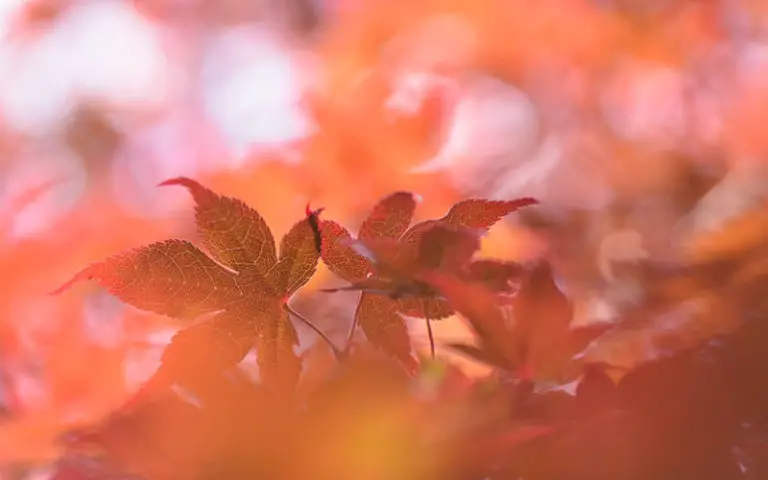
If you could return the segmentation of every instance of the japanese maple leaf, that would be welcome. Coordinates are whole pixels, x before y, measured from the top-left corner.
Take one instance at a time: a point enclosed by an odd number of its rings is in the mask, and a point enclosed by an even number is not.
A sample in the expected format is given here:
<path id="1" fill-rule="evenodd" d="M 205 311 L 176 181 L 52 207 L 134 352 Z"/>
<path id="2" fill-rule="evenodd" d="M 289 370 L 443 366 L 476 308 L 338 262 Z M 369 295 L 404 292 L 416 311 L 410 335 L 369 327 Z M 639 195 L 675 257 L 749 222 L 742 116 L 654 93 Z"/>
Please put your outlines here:
<path id="1" fill-rule="evenodd" d="M 455 204 L 444 217 L 415 224 L 409 228 L 416 205 L 413 195 L 406 192 L 397 192 L 379 201 L 361 225 L 356 242 L 344 227 L 332 221 L 322 221 L 322 259 L 334 273 L 352 284 L 350 288 L 362 291 L 353 325 L 360 325 L 370 342 L 398 359 L 411 371 L 416 368 L 416 362 L 412 355 L 408 332 L 400 313 L 421 318 L 438 319 L 451 315 L 454 310 L 426 284 L 417 280 L 420 269 L 446 268 L 459 271 L 471 281 L 484 282 L 493 289 L 509 289 L 509 279 L 520 273 L 520 265 L 489 260 L 469 261 L 479 246 L 477 232 L 484 232 L 506 215 L 524 206 L 534 204 L 535 200 L 527 198 L 510 201 L 467 200 Z"/>
<path id="2" fill-rule="evenodd" d="M 455 345 L 451 347 L 482 361 L 516 373 L 521 377 L 536 380 L 561 381 L 574 379 L 580 371 L 578 363 L 572 361 L 574 355 L 582 350 L 593 340 L 604 332 L 607 326 L 599 325 L 571 328 L 573 308 L 571 303 L 556 285 L 550 266 L 543 262 L 532 270 L 511 302 L 512 318 L 504 314 L 497 294 L 483 285 L 469 283 L 454 276 L 435 272 L 427 272 L 422 276 L 443 294 L 454 308 L 468 320 L 478 337 L 480 346 Z"/>
<path id="3" fill-rule="evenodd" d="M 195 221 L 206 253 L 188 241 L 174 239 L 155 243 L 111 257 L 86 267 L 57 291 L 62 291 L 78 280 L 93 279 L 121 300 L 138 308 L 180 319 L 196 319 L 200 320 L 177 333 L 163 353 L 161 365 L 148 384 L 156 386 L 178 382 L 195 383 L 195 377 L 214 375 L 239 363 L 251 348 L 256 347 L 263 382 L 282 391 L 290 391 L 299 378 L 301 364 L 293 349 L 298 342 L 297 333 L 288 316 L 287 303 L 290 297 L 309 280 L 316 268 L 320 250 L 317 212 L 307 212 L 307 217 L 293 226 L 280 242 L 279 256 L 271 230 L 258 212 L 239 200 L 219 195 L 190 179 L 181 177 L 165 181 L 160 185 L 181 185 L 190 191 L 196 204 Z"/>

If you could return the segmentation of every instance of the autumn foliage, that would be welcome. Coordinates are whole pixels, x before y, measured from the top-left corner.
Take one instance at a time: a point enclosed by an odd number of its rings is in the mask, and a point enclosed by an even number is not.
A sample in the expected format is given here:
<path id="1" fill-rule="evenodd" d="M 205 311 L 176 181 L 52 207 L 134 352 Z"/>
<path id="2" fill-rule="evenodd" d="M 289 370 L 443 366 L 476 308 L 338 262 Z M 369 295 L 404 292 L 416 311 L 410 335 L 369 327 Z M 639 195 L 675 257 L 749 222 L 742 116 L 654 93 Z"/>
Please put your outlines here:
<path id="1" fill-rule="evenodd" d="M 164 351 L 161 365 L 136 396 L 100 424 L 71 433 L 66 441 L 70 452 L 62 461 L 56 478 L 78 478 L 85 473 L 106 479 L 121 474 L 150 478 L 526 478 L 741 478 L 739 467 L 727 448 L 736 440 L 733 422 L 739 415 L 753 416 L 722 390 L 725 371 L 738 357 L 743 333 L 708 346 L 706 340 L 726 330 L 687 338 L 683 327 L 666 344 L 674 356 L 627 371 L 611 355 L 611 343 L 654 334 L 652 322 L 572 327 L 573 306 L 557 286 L 553 269 L 545 260 L 522 264 L 477 257 L 482 235 L 504 216 L 537 203 L 532 199 L 497 201 L 474 199 L 458 202 L 443 217 L 410 225 L 416 206 L 414 194 L 396 192 L 376 203 L 353 239 L 346 228 L 307 207 L 306 216 L 289 229 L 277 250 L 272 232 L 257 211 L 236 199 L 218 194 L 189 178 L 176 178 L 162 184 L 184 186 L 193 196 L 201 246 L 176 239 L 150 244 L 90 265 L 54 293 L 59 293 L 81 280 L 94 280 L 126 303 L 187 322 Z M 346 290 L 361 292 L 344 345 L 337 345 L 306 316 L 292 309 L 288 301 L 311 277 L 321 260 L 347 283 L 325 294 Z M 429 356 L 414 356 L 406 321 L 438 321 L 456 312 L 468 321 L 478 343 L 448 346 L 491 367 L 494 374 L 482 381 L 467 378 L 455 367 Z M 314 346 L 333 353 L 331 370 L 310 388 L 295 389 L 303 371 L 294 321 L 310 326 L 322 341 Z M 238 365 L 254 347 L 259 361 L 259 379 L 249 378 Z M 574 395 L 554 387 L 580 379 Z M 675 283 L 688 272 L 665 273 L 663 282 Z M 365 333 L 365 341 L 354 340 L 357 326 Z M 601 455 L 601 462 L 587 462 L 584 455 Z M 721 360 L 707 363 L 701 355 L 712 355 Z"/>
<path id="2" fill-rule="evenodd" d="M 109 2 L 30 0 L 3 7 L 0 73 L 0 478 L 184 479 L 761 480 L 768 478 L 768 362 L 765 288 L 768 269 L 768 148 L 762 126 L 767 108 L 766 2 L 752 0 L 541 0 L 445 0 L 215 1 L 121 0 Z"/>

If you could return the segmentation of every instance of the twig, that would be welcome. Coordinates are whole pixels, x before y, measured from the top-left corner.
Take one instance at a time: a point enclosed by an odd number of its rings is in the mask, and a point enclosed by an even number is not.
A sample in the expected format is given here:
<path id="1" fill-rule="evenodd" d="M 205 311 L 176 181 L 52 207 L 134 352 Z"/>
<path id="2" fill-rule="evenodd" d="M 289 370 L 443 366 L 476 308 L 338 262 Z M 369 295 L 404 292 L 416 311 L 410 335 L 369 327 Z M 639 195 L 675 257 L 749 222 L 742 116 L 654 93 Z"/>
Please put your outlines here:
<path id="1" fill-rule="evenodd" d="M 300 320 L 309 327 L 328 344 L 338 362 L 342 362 L 346 356 L 347 352 L 341 350 L 332 342 L 328 336 L 313 323 L 309 320 L 294 310 L 286 303 L 282 305 L 287 312 Z"/>

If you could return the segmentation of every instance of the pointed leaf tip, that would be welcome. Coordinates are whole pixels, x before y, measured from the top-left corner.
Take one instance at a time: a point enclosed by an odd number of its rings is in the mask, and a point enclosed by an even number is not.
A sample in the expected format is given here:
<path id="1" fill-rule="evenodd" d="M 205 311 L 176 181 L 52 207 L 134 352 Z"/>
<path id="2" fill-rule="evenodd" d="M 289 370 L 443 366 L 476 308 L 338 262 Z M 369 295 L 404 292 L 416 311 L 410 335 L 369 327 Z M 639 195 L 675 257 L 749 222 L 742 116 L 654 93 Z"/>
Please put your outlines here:
<path id="1" fill-rule="evenodd" d="M 414 195 L 410 192 L 402 191 L 398 191 L 390 195 L 381 199 L 373 208 L 360 227 L 358 237 L 362 239 L 377 238 L 386 238 L 397 239 L 405 232 L 410 224 L 416 208 L 416 201 Z"/>
<path id="2" fill-rule="evenodd" d="M 158 187 L 165 186 L 180 185 L 185 186 L 196 183 L 188 177 L 179 176 L 181 177 L 176 177 L 165 180 L 161 182 L 157 185 Z"/>
<path id="3" fill-rule="evenodd" d="M 76 282 L 83 280 L 88 280 L 92 277 L 88 273 L 88 268 L 86 268 L 77 273 L 68 280 L 58 287 L 48 292 L 47 295 L 54 296 L 59 295 L 72 287 Z"/>
<path id="4" fill-rule="evenodd" d="M 319 216 L 325 209 L 325 207 L 320 207 L 316 209 L 313 210 L 311 207 L 311 202 L 308 202 L 305 207 L 305 213 L 306 217 L 310 218 L 311 217 L 319 217 Z"/>
<path id="5" fill-rule="evenodd" d="M 191 193 L 195 200 L 199 202 L 204 198 L 206 193 L 210 196 L 214 194 L 198 182 L 190 178 L 181 176 L 166 180 L 158 184 L 159 187 L 166 186 L 181 186 L 187 189 Z"/>

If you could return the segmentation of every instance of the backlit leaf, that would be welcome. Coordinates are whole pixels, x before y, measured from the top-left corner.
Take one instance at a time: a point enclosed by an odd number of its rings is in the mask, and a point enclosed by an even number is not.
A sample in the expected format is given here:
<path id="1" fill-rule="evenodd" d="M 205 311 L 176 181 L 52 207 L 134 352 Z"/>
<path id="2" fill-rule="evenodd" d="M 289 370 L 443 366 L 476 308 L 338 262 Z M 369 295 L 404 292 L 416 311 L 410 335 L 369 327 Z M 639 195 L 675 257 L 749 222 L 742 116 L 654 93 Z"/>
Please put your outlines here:
<path id="1" fill-rule="evenodd" d="M 361 225 L 359 233 L 359 238 L 390 238 L 395 239 L 401 236 L 409 226 L 416 207 L 416 201 L 412 193 L 406 192 L 396 192 L 383 199 L 373 208 L 371 212 Z"/>
<path id="2" fill-rule="evenodd" d="M 519 277 L 521 268 L 516 265 L 483 260 L 473 266 L 472 258 L 480 247 L 479 236 L 505 215 L 536 201 L 529 199 L 506 201 L 469 200 L 457 203 L 442 219 L 424 221 L 407 228 L 415 208 L 414 196 L 405 192 L 399 192 L 380 200 L 363 224 L 356 240 L 343 227 L 331 222 L 324 222 L 322 258 L 332 272 L 349 281 L 351 285 L 333 290 L 359 290 L 363 292 L 356 320 L 364 328 L 367 337 L 373 344 L 397 357 L 407 365 L 410 354 L 410 345 L 385 334 L 387 324 L 400 331 L 403 320 L 395 312 L 414 317 L 437 319 L 449 317 L 454 311 L 445 299 L 439 297 L 434 289 L 418 277 L 423 270 L 434 270 L 451 274 L 469 282 L 485 284 L 495 292 L 512 292 L 511 281 Z M 390 297 L 381 300 L 388 308 L 378 305 L 368 313 L 371 294 Z M 361 319 L 361 312 L 366 312 L 365 324 Z"/>
<path id="3" fill-rule="evenodd" d="M 317 238 L 317 227 L 312 225 L 312 217 L 310 216 L 295 224 L 283 238 L 280 244 L 280 258 L 270 271 L 268 277 L 268 284 L 273 288 L 276 295 L 289 296 L 308 282 L 316 269 L 320 254 Z"/>
<path id="4" fill-rule="evenodd" d="M 488 229 L 494 225 L 505 216 L 519 209 L 527 206 L 534 205 L 538 203 L 534 198 L 521 198 L 516 200 L 504 201 L 495 201 L 479 199 L 471 199 L 459 202 L 453 206 L 442 220 L 451 223 L 469 228 Z"/>
<path id="5" fill-rule="evenodd" d="M 91 265 L 82 270 L 56 292 L 61 291 L 80 280 L 95 280 L 120 299 L 138 308 L 177 318 L 191 318 L 201 314 L 221 309 L 242 297 L 241 287 L 238 283 L 236 274 L 221 267 L 190 243 L 182 240 L 168 240 L 117 255 Z"/>
<path id="6" fill-rule="evenodd" d="M 260 322 L 261 326 L 257 342 L 258 348 L 258 361 L 260 372 L 265 384 L 271 386 L 279 393 L 290 392 L 298 381 L 301 371 L 301 362 L 292 349 L 298 344 L 298 335 L 293 325 L 289 320 L 287 311 L 280 308 L 273 311 L 268 311 L 262 314 L 268 317 Z"/>
<path id="7" fill-rule="evenodd" d="M 420 242 L 420 238 L 435 222 L 445 222 L 455 225 L 484 231 L 489 229 L 505 216 L 523 207 L 537 204 L 537 200 L 530 198 L 522 198 L 517 200 L 505 201 L 495 201 L 479 199 L 470 199 L 459 202 L 453 206 L 445 216 L 437 220 L 429 220 L 413 225 L 402 237 L 403 242 L 412 245 L 416 245 Z"/>
<path id="8" fill-rule="evenodd" d="M 193 387 L 198 379 L 204 379 L 235 366 L 243 359 L 254 344 L 254 327 L 245 320 L 226 313 L 222 313 L 181 330 L 175 335 L 163 352 L 161 359 L 161 365 L 146 384 L 148 390 L 156 390 L 178 382 Z"/>
<path id="9" fill-rule="evenodd" d="M 343 227 L 332 221 L 324 220 L 321 225 L 322 245 L 322 257 L 324 262 L 333 273 L 346 280 L 352 282 L 363 280 L 367 277 L 368 273 L 372 271 L 372 266 L 370 261 L 364 257 L 356 253 L 349 244 L 350 236 L 349 232 Z"/>
<path id="10" fill-rule="evenodd" d="M 241 201 L 216 194 L 191 179 L 181 177 L 166 181 L 160 185 L 181 185 L 188 189 L 196 202 L 196 223 L 207 249 L 221 265 L 188 242 L 180 240 L 168 240 L 115 256 L 87 267 L 57 291 L 62 291 L 78 280 L 94 279 L 122 300 L 139 308 L 179 318 L 194 318 L 206 313 L 219 312 L 214 318 L 202 321 L 179 332 L 165 351 L 161 367 L 147 386 L 162 387 L 175 382 L 194 383 L 195 374 L 208 376 L 235 366 L 256 344 L 263 380 L 282 392 L 290 390 L 297 380 L 301 369 L 300 361 L 293 350 L 297 343 L 296 332 L 283 307 L 293 293 L 306 284 L 314 272 L 320 255 L 321 241 L 318 211 L 308 211 L 306 218 L 294 225 L 280 242 L 280 256 L 276 256 L 274 239 L 262 216 Z"/>
<path id="11" fill-rule="evenodd" d="M 255 270 L 265 276 L 267 271 L 276 261 L 276 252 L 274 238 L 268 226 L 259 213 L 238 199 L 221 196 L 204 187 L 191 179 L 179 177 L 161 183 L 162 186 L 179 185 L 188 189 L 195 201 L 195 220 L 204 244 L 210 253 L 222 263 L 236 270 L 247 269 Z"/>

